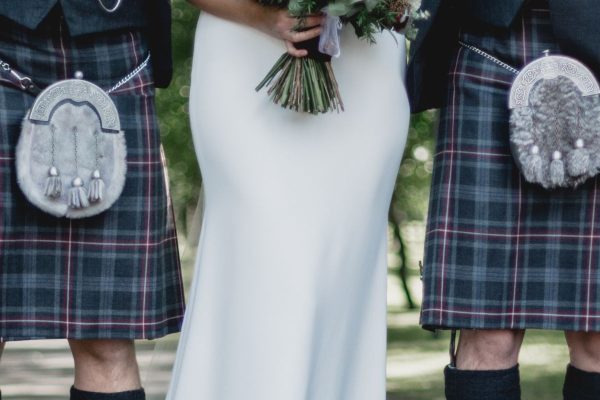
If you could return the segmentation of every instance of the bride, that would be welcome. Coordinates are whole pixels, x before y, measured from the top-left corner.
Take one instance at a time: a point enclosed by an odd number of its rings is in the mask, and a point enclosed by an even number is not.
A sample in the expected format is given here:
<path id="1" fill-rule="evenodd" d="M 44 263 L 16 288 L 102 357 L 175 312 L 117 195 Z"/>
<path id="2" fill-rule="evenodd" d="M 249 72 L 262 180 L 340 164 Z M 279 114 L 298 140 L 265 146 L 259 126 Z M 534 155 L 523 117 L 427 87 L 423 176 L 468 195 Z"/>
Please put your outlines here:
<path id="1" fill-rule="evenodd" d="M 199 20 L 195 40 L 190 111 L 195 147 L 205 185 L 205 212 L 194 280 L 168 398 L 174 400 L 385 400 L 386 330 L 386 254 L 387 213 L 408 130 L 409 110 L 403 80 L 405 65 L 405 45 L 403 36 L 386 33 L 378 34 L 376 45 L 357 39 L 351 27 L 342 29 L 342 54 L 333 63 L 346 111 L 317 116 L 289 111 L 271 103 L 266 93 L 253 90 L 284 50 L 299 58 L 307 55 L 293 44 L 319 35 L 322 16 L 313 16 L 304 20 L 305 32 L 292 31 L 299 22 L 284 11 L 260 5 L 253 0 L 191 0 L 204 11 Z"/>

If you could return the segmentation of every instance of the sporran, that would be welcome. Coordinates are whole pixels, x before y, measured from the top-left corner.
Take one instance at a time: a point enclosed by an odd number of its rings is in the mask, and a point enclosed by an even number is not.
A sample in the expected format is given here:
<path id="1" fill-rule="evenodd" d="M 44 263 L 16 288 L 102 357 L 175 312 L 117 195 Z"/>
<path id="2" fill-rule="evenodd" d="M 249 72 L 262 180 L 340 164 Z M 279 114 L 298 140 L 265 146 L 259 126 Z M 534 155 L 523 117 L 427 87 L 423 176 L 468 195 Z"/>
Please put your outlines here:
<path id="1" fill-rule="evenodd" d="M 121 195 L 125 183 L 127 167 L 126 159 L 127 155 L 125 136 L 121 126 L 118 110 L 109 94 L 121 87 L 140 73 L 148 64 L 151 58 L 149 54 L 143 62 L 111 88 L 106 91 L 93 83 L 83 79 L 83 73 L 77 71 L 74 78 L 56 82 L 42 91 L 36 86 L 32 79 L 17 72 L 7 63 L 0 59 L 0 79 L 30 94 L 37 96 L 30 110 L 26 112 L 16 150 L 16 167 L 18 184 L 28 200 L 40 209 L 54 216 L 77 219 L 96 215 L 110 208 Z"/>
<path id="2" fill-rule="evenodd" d="M 593 74 L 587 67 L 578 61 L 568 57 L 547 55 L 526 66 L 518 75 L 511 89 L 509 107 L 511 111 L 510 124 L 510 139 L 513 156 L 525 178 L 530 182 L 537 183 L 548 189 L 563 187 L 576 187 L 597 174 L 600 168 L 600 87 Z"/>
<path id="3" fill-rule="evenodd" d="M 543 56 L 526 65 L 521 71 L 517 70 L 477 48 L 461 42 L 461 45 L 481 55 L 516 74 L 509 96 L 510 122 L 510 147 L 515 162 L 525 179 L 531 183 L 538 184 L 547 189 L 566 188 L 575 188 L 600 172 L 600 87 L 592 71 L 576 59 L 560 55 L 550 55 L 547 50 Z"/>
<path id="4" fill-rule="evenodd" d="M 126 143 L 115 104 L 104 90 L 92 83 L 81 79 L 68 79 L 52 84 L 40 93 L 25 117 L 16 151 L 16 163 L 18 184 L 30 202 L 44 211 L 57 217 L 82 218 L 98 214 L 106 210 L 119 198 L 125 183 L 126 167 Z"/>

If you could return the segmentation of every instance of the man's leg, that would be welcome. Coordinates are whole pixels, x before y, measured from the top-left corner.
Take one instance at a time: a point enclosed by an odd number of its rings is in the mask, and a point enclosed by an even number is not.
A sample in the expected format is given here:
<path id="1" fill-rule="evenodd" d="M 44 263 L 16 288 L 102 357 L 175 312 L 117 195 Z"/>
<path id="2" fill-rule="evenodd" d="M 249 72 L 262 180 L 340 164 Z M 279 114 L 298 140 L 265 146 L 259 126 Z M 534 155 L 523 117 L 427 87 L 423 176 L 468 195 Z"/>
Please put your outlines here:
<path id="1" fill-rule="evenodd" d="M 567 369 L 563 390 L 564 400 L 595 400 L 600 399 L 600 333 L 570 332 L 565 332 L 565 335 L 569 349 L 570 355 L 570 364 Z"/>
<path id="2" fill-rule="evenodd" d="M 75 362 L 75 381 L 71 393 L 71 400 L 143 400 L 145 396 L 141 384 L 135 352 L 134 342 L 130 340 L 68 340 Z"/>
<path id="3" fill-rule="evenodd" d="M 478 400 L 482 399 L 491 400 L 520 400 L 520 387 L 518 365 L 518 356 L 525 332 L 513 330 L 462 330 L 456 356 L 456 365 L 450 365 L 445 369 L 446 399 L 451 400 Z"/>

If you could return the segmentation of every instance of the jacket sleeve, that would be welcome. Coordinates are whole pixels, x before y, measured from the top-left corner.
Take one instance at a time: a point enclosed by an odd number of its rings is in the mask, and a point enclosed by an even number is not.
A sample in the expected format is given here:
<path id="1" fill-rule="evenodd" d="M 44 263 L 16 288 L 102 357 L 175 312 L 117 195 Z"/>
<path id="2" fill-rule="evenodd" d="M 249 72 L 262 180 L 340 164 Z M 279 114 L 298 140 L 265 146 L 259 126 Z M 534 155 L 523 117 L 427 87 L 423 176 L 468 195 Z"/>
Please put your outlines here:
<path id="1" fill-rule="evenodd" d="M 151 3 L 149 11 L 149 18 L 150 24 L 147 32 L 152 59 L 152 65 L 154 73 L 154 77 L 155 87 L 164 88 L 168 87 L 171 81 L 173 73 L 171 25 L 171 9 L 170 0 L 147 0 Z"/>
<path id="2" fill-rule="evenodd" d="M 595 74 L 598 80 L 600 78 L 600 30 L 598 26 L 600 17 L 600 2 L 597 0 L 580 0 L 577 2 L 572 2 L 560 0 L 550 0 L 551 15 L 555 36 L 560 45 L 561 52 L 567 55 L 577 58 L 589 67 Z"/>
<path id="3" fill-rule="evenodd" d="M 410 60 L 407 72 L 407 89 L 409 96 L 411 108 L 411 112 L 416 113 L 429 109 L 442 107 L 446 99 L 448 75 L 452 55 L 457 46 L 459 26 L 454 0 L 424 0 L 422 8 L 429 11 L 431 15 L 428 19 L 417 23 L 418 34 L 410 49 Z"/>

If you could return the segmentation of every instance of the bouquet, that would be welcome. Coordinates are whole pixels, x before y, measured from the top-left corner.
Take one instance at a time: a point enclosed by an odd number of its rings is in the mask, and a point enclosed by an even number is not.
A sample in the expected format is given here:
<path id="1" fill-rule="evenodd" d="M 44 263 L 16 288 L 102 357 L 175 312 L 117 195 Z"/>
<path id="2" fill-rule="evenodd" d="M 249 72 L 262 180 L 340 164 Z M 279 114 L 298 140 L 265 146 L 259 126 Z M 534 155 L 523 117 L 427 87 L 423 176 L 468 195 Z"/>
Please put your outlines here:
<path id="1" fill-rule="evenodd" d="M 258 86 L 257 92 L 268 86 L 268 94 L 273 102 L 287 109 L 315 114 L 344 110 L 343 103 L 331 64 L 331 58 L 339 56 L 339 31 L 343 24 L 352 24 L 357 36 L 374 44 L 376 33 L 386 30 L 391 31 L 406 32 L 408 37 L 416 32 L 412 21 L 427 18 L 427 14 L 419 10 L 421 0 L 257 0 L 263 5 L 287 8 L 289 14 L 302 20 L 306 16 L 323 12 L 326 16 L 320 37 L 304 42 L 296 43 L 296 47 L 308 50 L 308 56 L 299 58 L 286 54 L 282 55 Z M 301 30 L 301 23 L 297 29 Z"/>

